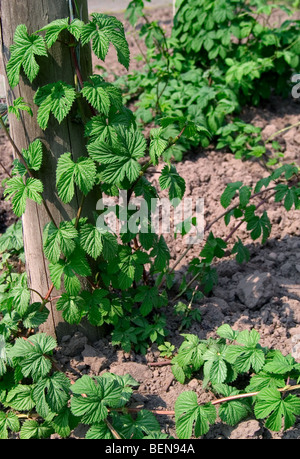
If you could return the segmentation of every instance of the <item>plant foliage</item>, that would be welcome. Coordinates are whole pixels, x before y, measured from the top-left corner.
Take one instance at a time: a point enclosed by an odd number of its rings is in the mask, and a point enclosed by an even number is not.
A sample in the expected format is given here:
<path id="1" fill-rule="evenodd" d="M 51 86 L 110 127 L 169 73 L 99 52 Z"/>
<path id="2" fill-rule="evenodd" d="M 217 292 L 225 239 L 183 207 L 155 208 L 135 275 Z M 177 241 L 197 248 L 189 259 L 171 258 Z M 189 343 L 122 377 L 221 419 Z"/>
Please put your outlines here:
<path id="1" fill-rule="evenodd" d="M 147 70 L 126 78 L 127 98 L 122 95 L 123 84 L 108 82 L 102 75 L 94 74 L 74 85 L 61 81 L 51 81 L 36 90 L 33 101 L 37 109 L 37 122 L 42 130 L 51 129 L 50 125 L 69 119 L 73 108 L 79 114 L 76 120 L 84 126 L 86 149 L 78 159 L 65 151 L 57 161 L 54 189 L 62 203 L 69 203 L 79 196 L 81 201 L 76 218 L 57 223 L 51 214 L 43 230 L 43 252 L 48 264 L 52 285 L 61 293 L 54 303 L 66 322 L 78 325 L 84 318 L 97 328 L 106 324 L 111 328 L 111 345 L 144 354 L 152 343 L 156 343 L 162 355 L 170 359 L 174 378 L 183 384 L 193 375 L 214 395 L 223 398 L 199 405 L 195 391 L 185 391 L 177 399 L 174 412 L 177 436 L 181 439 L 204 436 L 218 417 L 233 426 L 249 415 L 265 420 L 265 427 L 275 431 L 292 426 L 300 412 L 299 398 L 291 392 L 299 389 L 300 366 L 292 357 L 261 347 L 257 330 L 234 331 L 226 323 L 218 329 L 219 338 L 203 340 L 189 333 L 183 333 L 183 342 L 177 351 L 167 340 L 168 329 L 165 311 L 171 302 L 185 332 L 201 315 L 192 301 L 209 294 L 218 281 L 214 262 L 232 254 L 240 264 L 249 261 L 250 253 L 239 237 L 230 241 L 243 223 L 253 241 L 265 242 L 271 234 L 271 223 L 265 208 L 272 198 L 287 210 L 300 209 L 299 168 L 293 164 L 276 164 L 280 154 L 269 161 L 268 174 L 249 187 L 242 180 L 227 184 L 219 200 L 225 211 L 205 228 L 205 237 L 198 256 L 190 261 L 175 299 L 169 293 L 175 287 L 171 253 L 163 235 L 154 231 L 151 213 L 136 214 L 132 198 L 143 198 L 148 205 L 164 191 L 175 208 L 185 197 L 186 184 L 172 159 L 180 160 L 184 152 L 200 144 L 204 147 L 216 139 L 218 148 L 230 148 L 237 158 L 265 159 L 266 147 L 262 142 L 260 130 L 235 118 L 242 105 L 269 97 L 269 90 L 282 91 L 293 71 L 299 69 L 299 21 L 288 21 L 276 29 L 258 21 L 259 14 L 269 15 L 272 8 L 258 2 L 181 0 L 178 5 L 171 38 L 167 38 L 158 23 L 145 22 L 140 31 L 147 45 Z M 19 432 L 20 439 L 49 438 L 54 432 L 66 439 L 79 423 L 88 425 L 86 439 L 165 438 L 154 413 L 144 410 L 131 410 L 131 396 L 138 383 L 130 375 L 118 376 L 108 372 L 97 376 L 84 375 L 71 382 L 55 363 L 56 339 L 37 330 L 49 317 L 48 303 L 55 300 L 36 291 L 42 301 L 32 303 L 26 273 L 14 265 L 16 256 L 24 262 L 21 220 L 0 237 L 1 266 L 0 293 L 0 438 L 8 438 L 11 432 Z M 123 24 L 113 16 L 94 13 L 86 23 L 75 17 L 55 20 L 30 36 L 25 25 L 17 26 L 6 70 L 10 87 L 15 88 L 22 77 L 35 84 L 41 65 L 47 65 L 48 51 L 57 40 L 66 39 L 78 78 L 82 74 L 76 56 L 89 42 L 97 58 L 105 60 L 110 46 L 115 49 L 119 63 L 128 70 L 130 57 Z M 40 173 L 46 148 L 39 138 L 20 150 L 5 185 L 4 195 L 11 203 L 17 218 L 24 214 L 28 200 L 47 207 Z M 100 197 L 116 198 L 125 190 L 125 201 L 115 206 L 105 205 L 90 218 L 82 215 L 82 204 L 95 189 Z M 20 96 L 7 111 L 20 119 L 22 114 L 33 116 L 31 106 Z M 139 17 L 146 18 L 142 0 L 132 0 L 127 11 L 130 22 L 134 25 Z M 226 238 L 215 237 L 212 226 L 222 219 L 235 225 Z M 119 232 L 111 229 L 102 218 L 110 210 L 120 225 Z M 136 92 L 140 93 L 138 109 L 134 114 L 125 104 Z M 158 167 L 157 187 L 146 178 L 149 167 Z M 141 123 L 155 122 L 148 138 L 142 133 Z M 183 235 L 196 223 L 193 219 L 175 230 Z M 239 376 L 248 382 L 241 388 L 237 383 Z M 80 110 L 83 106 L 89 110 L 90 117 Z"/>

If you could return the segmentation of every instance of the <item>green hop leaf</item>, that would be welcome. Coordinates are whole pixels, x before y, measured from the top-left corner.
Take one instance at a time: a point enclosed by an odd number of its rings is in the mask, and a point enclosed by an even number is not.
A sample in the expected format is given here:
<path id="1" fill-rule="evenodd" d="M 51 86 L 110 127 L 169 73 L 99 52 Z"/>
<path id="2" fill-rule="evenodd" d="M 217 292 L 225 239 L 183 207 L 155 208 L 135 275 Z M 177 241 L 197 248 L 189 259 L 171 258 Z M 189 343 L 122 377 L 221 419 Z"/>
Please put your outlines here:
<path id="1" fill-rule="evenodd" d="M 14 43 L 10 46 L 11 55 L 6 68 L 9 85 L 13 88 L 18 85 L 21 67 L 30 81 L 32 83 L 39 71 L 39 65 L 36 60 L 35 56 L 47 56 L 47 53 L 44 40 L 42 37 L 36 34 L 28 35 L 27 27 L 22 24 L 17 26 L 14 36 Z"/>

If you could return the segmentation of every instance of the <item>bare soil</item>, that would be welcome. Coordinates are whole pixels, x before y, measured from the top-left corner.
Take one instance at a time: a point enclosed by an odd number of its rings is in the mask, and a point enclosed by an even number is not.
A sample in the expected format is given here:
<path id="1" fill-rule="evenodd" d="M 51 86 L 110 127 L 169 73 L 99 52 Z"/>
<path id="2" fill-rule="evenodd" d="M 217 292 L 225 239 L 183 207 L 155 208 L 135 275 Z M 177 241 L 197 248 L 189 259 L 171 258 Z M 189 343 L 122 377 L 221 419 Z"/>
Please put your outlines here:
<path id="1" fill-rule="evenodd" d="M 264 246 L 251 240 L 243 227 L 236 234 L 249 248 L 251 256 L 247 264 L 239 265 L 233 257 L 215 264 L 219 277 L 219 282 L 210 295 L 196 304 L 202 315 L 202 321 L 191 326 L 189 330 L 179 330 L 180 322 L 173 314 L 170 308 L 164 311 L 168 319 L 169 335 L 166 339 L 178 347 L 183 340 L 181 332 L 195 333 L 201 339 L 216 337 L 216 329 L 226 322 L 236 330 L 255 329 L 261 334 L 261 345 L 278 349 L 285 355 L 292 353 L 295 359 L 300 362 L 300 211 L 285 212 L 281 206 L 274 203 L 267 210 L 273 227 L 271 237 Z M 98 375 L 108 371 L 121 375 L 129 373 L 141 384 L 134 393 L 131 406 L 136 408 L 173 410 L 176 399 L 182 391 L 195 390 L 200 403 L 213 400 L 214 396 L 202 388 L 201 379 L 193 379 L 182 385 L 173 378 L 170 365 L 160 366 L 152 365 L 162 360 L 155 344 L 150 348 L 145 356 L 125 352 L 111 345 L 109 336 L 91 344 L 81 333 L 77 332 L 72 336 L 65 336 L 56 351 L 56 359 L 70 378 L 75 379 L 83 374 Z M 204 197 L 206 222 L 210 222 L 224 211 L 220 203 L 220 197 L 227 183 L 241 179 L 246 184 L 254 184 L 267 173 L 256 161 L 241 162 L 225 151 L 216 151 L 212 148 L 187 154 L 182 162 L 177 164 L 177 170 L 186 180 L 187 187 L 186 196 Z M 265 138 L 283 128 L 300 121 L 300 101 L 293 99 L 283 100 L 279 97 L 274 97 L 261 108 L 244 108 L 242 116 L 245 120 L 263 128 Z M 263 422 L 248 418 L 238 426 L 230 427 L 218 421 L 204 438 L 209 439 L 300 439 L 300 418 L 290 430 L 273 433 L 264 428 Z M 285 161 L 300 164 L 300 127 L 284 132 L 278 139 L 284 147 Z M 9 204 L 1 198 L 0 209 L 0 232 L 14 220 Z M 151 12 L 169 31 L 172 21 L 172 8 L 161 8 Z M 193 246 L 186 259 L 176 268 L 176 278 L 179 282 L 189 260 L 198 255 L 202 246 Z M 110 74 L 121 74 L 124 70 L 118 65 L 115 54 L 111 51 L 104 65 Z M 174 418 L 166 416 L 158 416 L 163 430 L 176 438 Z M 0 138 L 1 157 L 8 168 L 11 160 L 11 150 L 2 134 Z M 172 253 L 172 262 L 176 261 L 185 248 L 176 240 L 166 237 Z M 212 228 L 215 236 L 224 237 L 230 233 L 232 226 L 227 227 L 221 222 Z M 132 56 L 139 54 L 137 43 L 131 34 L 129 24 L 125 22 Z M 84 438 L 85 426 L 80 426 L 74 431 L 73 438 Z M 149 173 L 148 177 L 152 182 L 157 182 L 157 175 Z M 140 63 L 132 59 L 131 69 L 139 67 Z M 5 176 L 0 169 L 0 180 Z M 100 63 L 94 58 L 94 66 Z"/>

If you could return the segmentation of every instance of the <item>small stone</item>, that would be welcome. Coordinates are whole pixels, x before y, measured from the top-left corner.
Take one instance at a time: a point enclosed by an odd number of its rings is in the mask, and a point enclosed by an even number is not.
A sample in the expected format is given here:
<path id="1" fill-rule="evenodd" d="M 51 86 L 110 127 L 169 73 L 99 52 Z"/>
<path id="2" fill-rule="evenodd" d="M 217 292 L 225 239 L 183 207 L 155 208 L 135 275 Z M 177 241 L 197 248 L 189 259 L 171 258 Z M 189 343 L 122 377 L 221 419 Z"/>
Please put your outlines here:
<path id="1" fill-rule="evenodd" d="M 290 262 L 286 262 L 281 268 L 281 274 L 285 276 L 288 276 L 291 272 L 292 268 L 293 270 L 293 266 Z"/>
<path id="2" fill-rule="evenodd" d="M 250 309 L 254 309 L 259 308 L 268 302 L 274 295 L 277 289 L 277 285 L 276 281 L 272 278 L 271 274 L 267 272 L 263 272 L 255 271 L 254 273 L 246 276 L 241 280 L 237 286 L 236 293 L 242 303 Z"/>
<path id="3" fill-rule="evenodd" d="M 296 270 L 300 273 L 300 264 L 296 264 L 295 266 Z"/>
<path id="4" fill-rule="evenodd" d="M 264 128 L 262 132 L 262 136 L 265 141 L 277 132 L 278 129 L 277 128 L 275 124 L 269 124 Z"/>
<path id="5" fill-rule="evenodd" d="M 199 387 L 199 382 L 198 380 L 194 378 L 194 379 L 191 380 L 188 384 L 189 387 L 195 389 L 198 387 Z"/>
<path id="6" fill-rule="evenodd" d="M 85 348 L 82 352 L 83 360 L 84 364 L 90 367 L 91 372 L 96 375 L 99 375 L 100 371 L 107 366 L 108 362 L 107 358 L 100 353 L 93 347 L 87 344 L 86 343 Z"/>
<path id="7" fill-rule="evenodd" d="M 75 356 L 82 351 L 87 343 L 88 340 L 86 336 L 79 332 L 76 332 L 72 338 L 70 340 L 63 352 L 64 352 L 65 355 L 74 356 Z"/>
<path id="8" fill-rule="evenodd" d="M 275 252 L 271 252 L 269 255 L 269 259 L 273 261 L 277 260 L 278 257 L 276 253 Z"/>
<path id="9" fill-rule="evenodd" d="M 230 436 L 230 439 L 255 439 L 262 438 L 262 434 L 260 425 L 258 421 L 256 420 L 246 420 L 248 421 L 241 422 L 232 432 Z"/>
<path id="10" fill-rule="evenodd" d="M 61 338 L 61 343 L 64 343 L 70 340 L 71 339 L 71 335 L 66 335 Z"/>
<path id="11" fill-rule="evenodd" d="M 86 365 L 83 363 L 81 363 L 76 366 L 77 370 L 81 372 L 85 369 L 86 369 Z"/>
<path id="12" fill-rule="evenodd" d="M 283 263 L 281 262 L 285 261 L 286 257 L 286 254 L 282 252 L 280 253 L 279 253 L 277 258 L 278 260 L 278 262 Z"/>
<path id="13" fill-rule="evenodd" d="M 130 374 L 136 381 L 145 383 L 149 380 L 151 380 L 153 375 L 151 369 L 146 365 L 141 364 L 133 362 L 124 362 L 120 364 L 115 363 L 110 366 L 110 372 L 118 375 L 122 376 L 126 374 Z M 150 386 L 154 383 L 150 382 L 152 383 L 148 383 Z"/>
<path id="14" fill-rule="evenodd" d="M 292 357 L 294 357 L 296 361 L 300 362 L 300 327 L 294 327 L 296 328 L 292 328 L 289 330 L 291 337 L 290 341 L 291 345 L 291 353 Z"/>

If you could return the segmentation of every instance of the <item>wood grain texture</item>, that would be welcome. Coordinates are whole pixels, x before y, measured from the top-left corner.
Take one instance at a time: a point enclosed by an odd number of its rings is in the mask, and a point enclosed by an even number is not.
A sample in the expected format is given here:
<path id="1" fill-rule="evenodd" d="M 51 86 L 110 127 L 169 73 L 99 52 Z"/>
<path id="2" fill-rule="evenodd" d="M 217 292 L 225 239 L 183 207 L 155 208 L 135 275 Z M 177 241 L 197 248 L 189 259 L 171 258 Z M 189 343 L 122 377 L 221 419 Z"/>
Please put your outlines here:
<path id="1" fill-rule="evenodd" d="M 40 71 L 36 79 L 31 84 L 24 74 L 21 74 L 20 82 L 18 86 L 11 90 L 6 82 L 8 104 L 11 105 L 14 99 L 21 96 L 31 105 L 33 112 L 33 118 L 24 112 L 20 122 L 12 115 L 9 119 L 11 136 L 19 149 L 27 148 L 30 143 L 36 139 L 41 139 L 44 145 L 44 157 L 41 170 L 35 176 L 43 181 L 44 189 L 43 196 L 57 224 L 63 220 L 70 220 L 76 216 L 81 196 L 76 194 L 72 202 L 65 206 L 58 197 L 55 182 L 57 160 L 64 152 L 71 152 L 73 159 L 87 155 L 83 133 L 83 125 L 75 121 L 74 115 L 75 105 L 72 113 L 60 125 L 51 115 L 48 127 L 45 131 L 41 130 L 37 123 L 37 107 L 33 102 L 34 95 L 38 87 L 61 80 L 69 84 L 74 84 L 74 77 L 75 73 L 69 47 L 61 42 L 56 42 L 49 51 L 49 57 L 37 57 L 40 67 Z M 18 24 L 26 24 L 29 34 L 38 30 L 53 20 L 70 16 L 68 0 L 0 0 L 1 37 L 1 47 L 4 69 L 10 57 L 10 46 L 13 41 L 14 32 Z M 29 286 L 45 296 L 51 284 L 48 269 L 48 263 L 43 254 L 42 241 L 43 228 L 50 221 L 44 206 L 28 201 L 26 211 L 23 217 L 23 226 L 26 264 Z M 56 309 L 54 301 L 49 303 L 50 311 L 49 320 L 40 330 L 55 336 L 59 340 L 65 334 L 70 333 L 70 326 L 63 321 L 61 315 Z M 91 47 L 87 45 L 81 55 L 80 65 L 84 80 L 92 71 Z M 96 194 L 90 194 L 86 200 L 83 209 L 82 216 L 91 216 L 96 207 L 97 198 Z M 79 7 L 82 12 L 82 19 L 86 21 L 88 17 L 87 0 L 78 0 Z M 59 296 L 61 292 L 54 290 L 51 297 Z M 33 293 L 32 301 L 40 301 L 39 297 Z M 98 336 L 97 332 L 89 330 L 87 333 Z"/>

